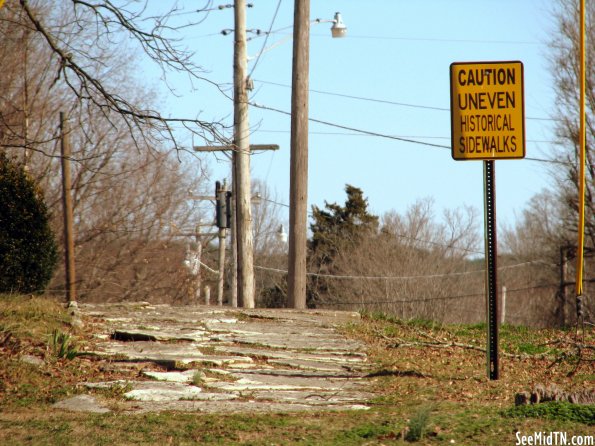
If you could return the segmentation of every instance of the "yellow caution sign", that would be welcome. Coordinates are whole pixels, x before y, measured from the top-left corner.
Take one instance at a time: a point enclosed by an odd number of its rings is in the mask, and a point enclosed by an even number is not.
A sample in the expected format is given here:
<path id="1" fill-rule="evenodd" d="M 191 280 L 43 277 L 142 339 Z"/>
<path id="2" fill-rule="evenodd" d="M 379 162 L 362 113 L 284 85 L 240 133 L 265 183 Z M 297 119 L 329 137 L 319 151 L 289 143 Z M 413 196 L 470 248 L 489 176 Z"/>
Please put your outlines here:
<path id="1" fill-rule="evenodd" d="M 451 121 L 452 157 L 456 160 L 489 160 L 525 158 L 525 134 L 523 64 L 519 61 L 504 62 L 453 63 L 450 67 L 451 101 Z"/>

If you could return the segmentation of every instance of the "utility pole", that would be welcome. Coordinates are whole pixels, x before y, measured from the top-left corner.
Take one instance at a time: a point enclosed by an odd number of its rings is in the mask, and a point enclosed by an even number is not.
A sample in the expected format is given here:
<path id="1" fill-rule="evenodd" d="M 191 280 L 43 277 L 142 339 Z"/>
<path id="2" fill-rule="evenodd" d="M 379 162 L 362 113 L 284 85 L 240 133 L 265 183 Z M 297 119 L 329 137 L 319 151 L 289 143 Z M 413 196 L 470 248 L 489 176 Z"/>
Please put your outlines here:
<path id="1" fill-rule="evenodd" d="M 218 257 L 218 284 L 217 301 L 219 306 L 223 305 L 224 280 L 225 276 L 225 260 L 226 238 L 226 228 L 220 228 L 218 238 L 219 238 Z"/>
<path id="2" fill-rule="evenodd" d="M 234 145 L 235 149 L 233 153 L 235 175 L 234 188 L 236 204 L 236 216 L 238 264 L 238 300 L 243 308 L 255 308 L 254 295 L 255 290 L 254 283 L 253 252 L 251 202 L 250 158 L 247 83 L 246 0 L 234 0 L 234 16 L 235 20 L 234 45 Z"/>
<path id="3" fill-rule="evenodd" d="M 202 237 L 200 233 L 200 228 L 198 225 L 196 228 L 195 243 L 196 241 L 196 253 L 195 253 L 197 261 L 196 269 L 195 290 L 194 301 L 199 302 L 201 295 L 201 288 L 202 284 L 201 277 L 202 248 Z"/>
<path id="4" fill-rule="evenodd" d="M 232 195 L 231 199 L 232 203 L 231 216 L 230 240 L 231 246 L 231 257 L 232 265 L 230 281 L 231 293 L 231 305 L 234 309 L 238 307 L 238 254 L 237 231 L 237 207 L 236 192 L 235 194 L 237 180 L 236 179 L 236 165 L 235 152 L 232 151 Z"/>
<path id="5" fill-rule="evenodd" d="M 61 148 L 62 179 L 63 197 L 64 238 L 65 248 L 66 297 L 68 302 L 68 306 L 76 308 L 77 304 L 75 279 L 76 281 L 75 266 L 75 259 L 73 229 L 73 214 L 71 194 L 71 183 L 70 160 L 71 151 L 69 141 L 69 132 L 66 121 L 64 112 L 60 112 Z"/>
<path id="6" fill-rule="evenodd" d="M 232 196 L 231 192 L 228 192 L 226 183 L 224 180 L 223 184 L 216 182 L 216 189 L 215 193 L 216 199 L 216 222 L 219 229 L 218 236 L 219 240 L 218 257 L 218 290 L 217 297 L 218 305 L 221 306 L 223 302 L 224 281 L 225 273 L 225 262 L 226 234 L 227 229 L 231 226 L 232 214 L 233 206 L 231 202 L 232 200 Z"/>
<path id="7" fill-rule="evenodd" d="M 294 7 L 294 17 L 291 122 L 290 186 L 290 214 L 289 237 L 288 282 L 288 308 L 306 309 L 306 274 L 307 210 L 308 156 L 308 103 L 309 73 L 309 55 L 310 5 L 309 0 L 295 0 Z"/>
<path id="8" fill-rule="evenodd" d="M 236 172 L 235 145 L 219 145 L 217 146 L 193 146 L 195 152 L 232 152 L 232 190 L 231 227 L 229 228 L 231 232 L 231 254 L 233 267 L 231 271 L 231 307 L 238 307 L 238 262 L 237 223 L 236 213 L 237 208 L 236 193 L 237 187 Z M 279 150 L 279 145 L 275 144 L 249 144 L 250 152 L 261 151 Z"/>

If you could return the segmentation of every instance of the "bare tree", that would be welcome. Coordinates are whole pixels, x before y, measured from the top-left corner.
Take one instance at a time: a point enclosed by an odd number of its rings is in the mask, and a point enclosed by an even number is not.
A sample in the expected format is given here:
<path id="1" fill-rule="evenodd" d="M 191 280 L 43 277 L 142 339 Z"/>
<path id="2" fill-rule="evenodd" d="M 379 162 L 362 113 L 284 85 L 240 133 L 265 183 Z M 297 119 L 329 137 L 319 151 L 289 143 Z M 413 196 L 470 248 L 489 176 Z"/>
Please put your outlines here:
<path id="1" fill-rule="evenodd" d="M 285 274 L 278 272 L 287 268 L 287 246 L 279 238 L 279 231 L 283 223 L 280 216 L 281 206 L 277 198 L 265 182 L 256 178 L 252 182 L 252 197 L 258 196 L 253 206 L 253 227 L 254 235 L 256 302 L 258 306 L 273 307 L 282 307 L 286 304 L 287 278 Z"/>
<path id="2" fill-rule="evenodd" d="M 562 143 L 553 155 L 556 161 L 564 161 L 563 168 L 557 165 L 553 174 L 558 182 L 558 190 L 559 200 L 568 211 L 561 215 L 567 228 L 576 232 L 576 216 L 578 208 L 579 126 L 578 112 L 579 108 L 579 47 L 578 2 L 574 0 L 559 0 L 556 15 L 558 33 L 554 37 L 551 47 L 552 71 L 556 84 L 556 129 Z M 595 162 L 593 149 L 595 141 L 595 128 L 593 119 L 595 110 L 595 68 L 591 62 L 587 65 L 586 80 L 587 123 L 586 184 L 586 244 L 592 249 L 595 245 L 595 204 L 594 200 L 595 184 Z M 586 57 L 587 61 L 593 61 L 595 57 L 595 5 L 587 1 L 587 34 Z"/>
<path id="3" fill-rule="evenodd" d="M 149 108 L 155 95 L 139 85 L 132 73 L 132 53 L 122 45 L 115 46 L 119 32 L 98 27 L 97 16 L 107 20 L 103 27 L 112 27 L 100 4 L 64 1 L 55 3 L 9 2 L 0 13 L 0 35 L 4 39 L 0 54 L 3 72 L 0 82 L 0 143 L 3 149 L 25 163 L 46 193 L 46 200 L 54 215 L 56 230 L 61 226 L 59 199 L 59 155 L 57 110 L 67 110 L 70 119 L 73 168 L 73 186 L 79 290 L 83 299 L 120 300 L 125 298 L 170 300 L 184 296 L 187 271 L 182 268 L 185 240 L 174 228 L 193 227 L 204 211 L 188 199 L 188 190 L 204 189 L 204 180 L 190 169 L 197 161 L 188 155 L 163 149 L 174 121 L 159 120 L 152 111 L 145 117 L 139 112 Z M 182 121 L 196 132 L 207 132 L 210 127 L 200 128 L 199 120 Z M 54 280 L 53 287 L 61 290 L 63 279 L 61 272 Z M 98 8 L 103 12 L 97 15 L 88 9 Z M 152 55 L 172 49 L 155 49 Z"/>
<path id="4" fill-rule="evenodd" d="M 107 82 L 110 66 L 105 64 L 104 49 L 118 47 L 128 39 L 133 40 L 142 50 L 166 75 L 171 72 L 184 73 L 197 82 L 210 82 L 202 75 L 201 69 L 192 62 L 192 53 L 180 45 L 176 38 L 167 34 L 175 33 L 175 27 L 168 24 L 175 7 L 160 16 L 148 16 L 147 11 L 147 2 L 129 1 L 117 6 L 109 1 L 64 0 L 54 3 L 48 13 L 42 13 L 39 9 L 40 2 L 32 2 L 28 0 L 19 0 L 19 5 L 26 19 L 22 24 L 30 31 L 38 33 L 53 55 L 53 67 L 54 81 L 63 83 L 77 99 L 80 106 L 97 108 L 109 123 L 118 115 L 134 137 L 136 142 L 152 143 L 153 132 L 177 145 L 173 127 L 180 124 L 190 131 L 208 140 L 225 140 L 222 135 L 223 126 L 219 123 L 208 122 L 188 117 L 166 117 L 156 110 L 140 104 Z"/>
<path id="5" fill-rule="evenodd" d="M 434 215 L 432 199 L 423 199 L 413 203 L 403 215 L 392 211 L 383 216 L 380 232 L 364 239 L 352 249 L 342 249 L 335 260 L 333 275 L 325 277 L 329 293 L 325 296 L 326 304 L 377 311 L 386 311 L 403 318 L 420 318 L 455 321 L 476 321 L 483 315 L 482 306 L 477 306 L 478 312 L 462 311 L 476 306 L 468 304 L 481 298 L 483 272 L 469 257 L 478 250 L 477 212 L 472 208 L 445 211 L 441 220 Z"/>
<path id="6" fill-rule="evenodd" d="M 281 206 L 276 197 L 265 182 L 259 179 L 253 179 L 252 184 L 253 206 L 253 211 L 254 249 L 258 256 L 266 256 L 277 253 L 280 247 L 279 244 L 278 235 L 282 222 L 280 215 L 280 210 Z"/>
<path id="7" fill-rule="evenodd" d="M 566 299 L 565 286 L 570 285 L 575 262 L 565 263 L 575 257 L 578 223 L 579 121 L 579 39 L 578 0 L 558 0 L 554 8 L 557 31 L 551 42 L 551 69 L 556 85 L 556 108 L 554 118 L 559 143 L 553 151 L 551 169 L 554 185 L 553 189 L 543 191 L 532 198 L 513 228 L 505 228 L 501 240 L 508 257 L 518 262 L 531 262 L 532 266 L 522 271 L 509 271 L 507 280 L 520 290 L 525 289 L 524 296 L 519 296 L 525 302 L 524 311 L 532 311 L 541 316 L 543 323 L 568 323 L 564 313 L 576 313 L 564 307 L 574 307 L 574 300 Z M 593 113 L 595 109 L 595 71 L 592 64 L 588 62 L 586 75 L 587 85 L 587 127 L 585 225 L 585 242 L 587 255 L 585 261 L 586 296 L 593 278 L 593 255 L 595 244 L 595 204 L 592 197 L 595 187 L 595 170 L 593 150 L 595 139 L 595 128 L 593 124 Z M 592 60 L 595 55 L 593 40 L 595 36 L 595 6 L 587 1 L 587 61 Z M 594 317 L 592 301 L 586 301 L 587 319 Z"/>

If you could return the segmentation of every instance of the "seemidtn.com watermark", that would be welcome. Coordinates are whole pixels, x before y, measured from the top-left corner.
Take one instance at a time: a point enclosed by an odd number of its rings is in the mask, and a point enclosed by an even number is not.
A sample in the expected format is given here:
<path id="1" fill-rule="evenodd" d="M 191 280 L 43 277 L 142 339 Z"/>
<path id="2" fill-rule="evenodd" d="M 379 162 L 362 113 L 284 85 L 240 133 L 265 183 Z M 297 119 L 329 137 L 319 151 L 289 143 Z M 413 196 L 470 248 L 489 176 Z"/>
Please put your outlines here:
<path id="1" fill-rule="evenodd" d="M 555 432 L 534 432 L 530 434 L 524 434 L 520 432 L 516 432 L 516 445 L 529 446 L 539 446 L 543 445 L 552 446 L 595 446 L 595 437 L 592 435 L 572 435 L 565 432 Z"/>

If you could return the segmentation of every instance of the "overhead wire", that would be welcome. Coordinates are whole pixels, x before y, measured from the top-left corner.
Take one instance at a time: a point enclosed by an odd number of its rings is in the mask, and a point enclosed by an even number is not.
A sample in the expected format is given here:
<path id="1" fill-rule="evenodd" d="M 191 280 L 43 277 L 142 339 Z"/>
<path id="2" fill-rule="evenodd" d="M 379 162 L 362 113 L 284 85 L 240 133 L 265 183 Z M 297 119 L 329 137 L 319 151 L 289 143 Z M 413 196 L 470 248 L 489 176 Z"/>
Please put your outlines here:
<path id="1" fill-rule="evenodd" d="M 517 45 L 543 45 L 543 42 L 533 41 L 517 41 L 495 40 L 464 39 L 448 39 L 444 38 L 418 37 L 383 36 L 357 35 L 350 34 L 349 39 L 362 39 L 385 40 L 417 41 L 426 42 L 460 43 L 485 44 Z M 324 37 L 327 35 L 312 33 L 311 36 L 320 36 Z"/>
<path id="2" fill-rule="evenodd" d="M 339 306 L 344 305 L 360 305 L 364 306 L 371 305 L 380 305 L 404 303 L 415 303 L 436 301 L 449 300 L 456 300 L 473 297 L 485 296 L 485 293 L 472 293 L 468 294 L 449 296 L 441 296 L 425 298 L 407 299 L 386 300 L 372 301 L 353 301 L 349 302 L 341 301 L 333 302 L 328 304 Z M 546 284 L 544 285 L 538 285 L 531 287 L 526 287 L 514 289 L 507 289 L 507 292 L 511 292 L 526 291 L 534 289 L 538 289 L 558 287 L 558 284 Z"/>
<path id="3" fill-rule="evenodd" d="M 314 89 L 309 89 L 309 92 L 326 95 L 371 102 L 414 108 L 449 112 L 451 108 L 414 104 L 401 102 L 382 99 L 359 96 L 347 94 Z M 258 79 L 252 79 L 256 82 L 268 85 L 272 85 L 287 88 L 291 88 L 291 86 L 286 84 Z M 533 117 L 529 116 L 525 118 L 529 120 L 550 121 L 554 121 L 557 120 L 553 118 L 537 117 Z"/>
<path id="4" fill-rule="evenodd" d="M 426 146 L 436 148 L 451 150 L 451 146 L 447 145 L 426 142 L 382 133 L 353 127 L 335 123 L 319 119 L 309 117 L 308 121 L 332 127 L 359 133 L 365 135 L 377 137 Z M 289 116 L 291 116 L 291 113 L 286 111 L 254 102 L 249 102 L 249 105 L 261 109 L 275 112 Z M 567 165 L 571 163 L 565 161 L 553 160 L 531 157 L 524 157 L 525 160 L 538 162 Z"/>
<path id="5" fill-rule="evenodd" d="M 335 132 L 313 131 L 309 131 L 310 134 L 320 135 L 339 136 L 366 136 L 359 133 L 353 132 Z M 449 136 L 441 136 L 419 135 L 393 135 L 398 137 L 407 138 L 436 139 L 449 140 L 452 138 Z M 257 128 L 258 133 L 290 133 L 290 130 L 277 130 Z M 545 143 L 550 144 L 555 143 L 555 141 L 547 140 L 530 140 L 530 139 L 525 142 L 538 143 Z"/>
<path id="6" fill-rule="evenodd" d="M 391 40 L 409 41 L 432 42 L 457 43 L 486 44 L 513 45 L 543 45 L 543 43 L 538 41 L 524 41 L 502 40 L 491 40 L 469 39 L 451 39 L 443 38 L 421 37 L 386 36 L 362 35 L 358 35 L 350 34 L 348 38 L 353 39 Z M 289 25 L 284 27 L 273 30 L 269 30 L 268 33 L 273 34 L 288 34 L 283 32 L 293 28 L 293 25 Z M 311 33 L 310 36 L 321 37 L 327 37 L 327 34 Z M 253 37 L 254 38 L 261 37 L 261 35 Z"/>
<path id="7" fill-rule="evenodd" d="M 372 131 L 365 130 L 338 124 L 310 117 L 307 119 L 311 122 L 314 122 L 325 125 L 369 135 L 406 142 L 418 144 L 433 147 L 450 149 L 450 146 L 424 142 L 395 136 Z M 290 116 L 291 116 L 291 113 L 286 111 L 254 102 L 250 102 L 250 105 L 256 108 L 272 111 Z"/>
<path id="8" fill-rule="evenodd" d="M 305 274 L 310 277 L 315 277 L 328 278 L 342 280 L 408 280 L 431 279 L 447 277 L 455 277 L 480 273 L 485 273 L 485 269 L 475 270 L 462 272 L 448 273 L 443 273 L 423 275 L 397 276 L 373 276 L 351 275 L 338 275 L 308 272 Z M 535 260 L 499 267 L 498 270 L 503 270 L 512 269 L 532 264 L 539 264 L 548 263 L 541 260 Z M 261 270 L 280 273 L 287 274 L 287 270 L 256 265 L 254 267 Z"/>
<path id="9" fill-rule="evenodd" d="M 265 50 L 268 39 L 271 33 L 272 27 L 273 27 L 279 11 L 281 4 L 282 0 L 278 0 L 276 8 L 269 27 L 269 31 L 266 33 L 264 41 L 262 47 L 257 56 L 256 60 L 249 73 L 248 77 L 251 78 L 253 73 L 258 65 L 259 62 L 262 55 Z"/>

